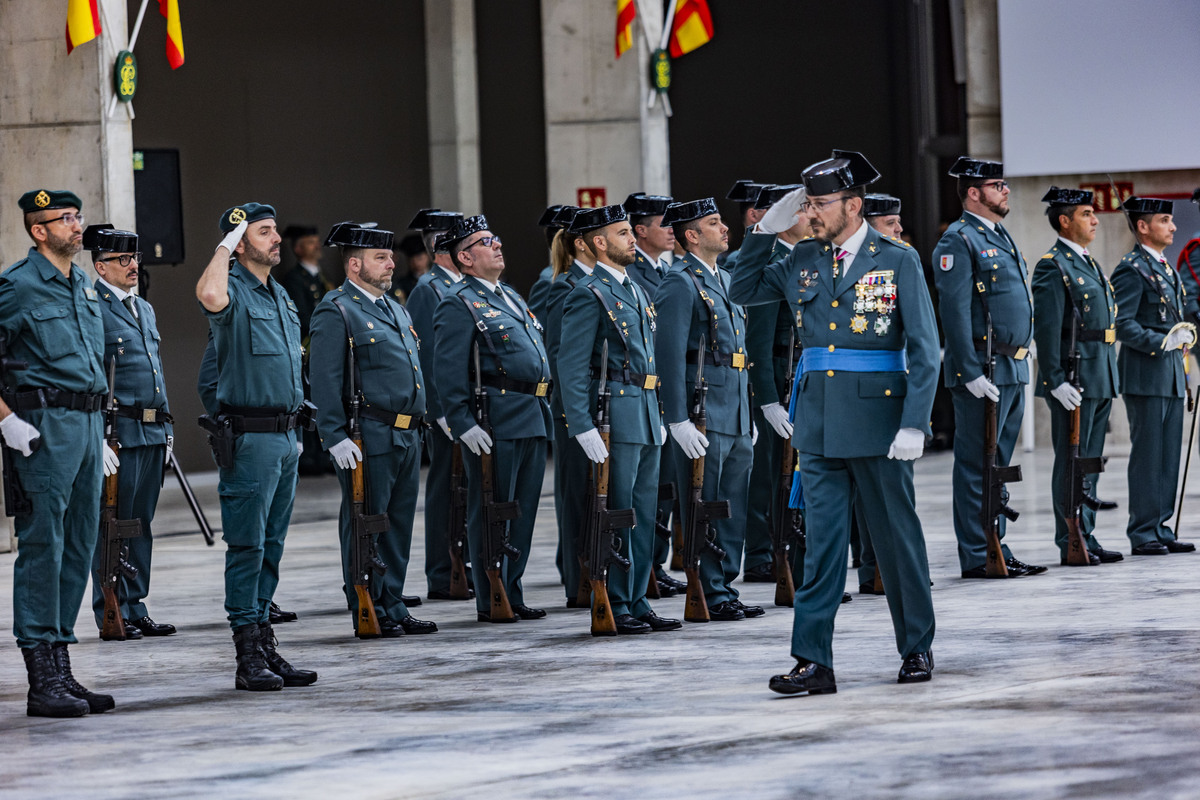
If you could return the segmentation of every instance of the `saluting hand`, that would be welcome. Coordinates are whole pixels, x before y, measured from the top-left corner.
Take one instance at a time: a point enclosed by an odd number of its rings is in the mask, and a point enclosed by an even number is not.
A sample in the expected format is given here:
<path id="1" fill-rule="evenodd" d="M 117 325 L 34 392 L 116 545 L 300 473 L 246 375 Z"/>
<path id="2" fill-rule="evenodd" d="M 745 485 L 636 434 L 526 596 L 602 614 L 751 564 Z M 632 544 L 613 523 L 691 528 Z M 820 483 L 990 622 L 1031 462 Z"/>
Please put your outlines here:
<path id="1" fill-rule="evenodd" d="M 232 255 L 236 247 L 243 237 L 248 227 L 248 223 L 244 220 L 225 236 L 218 246 L 218 249 L 223 247 Z"/>
<path id="2" fill-rule="evenodd" d="M 768 209 L 762 218 L 757 224 L 755 231 L 762 233 L 777 234 L 787 230 L 797 223 L 801 207 L 807 202 L 806 191 L 804 187 L 800 187 L 785 195 Z"/>

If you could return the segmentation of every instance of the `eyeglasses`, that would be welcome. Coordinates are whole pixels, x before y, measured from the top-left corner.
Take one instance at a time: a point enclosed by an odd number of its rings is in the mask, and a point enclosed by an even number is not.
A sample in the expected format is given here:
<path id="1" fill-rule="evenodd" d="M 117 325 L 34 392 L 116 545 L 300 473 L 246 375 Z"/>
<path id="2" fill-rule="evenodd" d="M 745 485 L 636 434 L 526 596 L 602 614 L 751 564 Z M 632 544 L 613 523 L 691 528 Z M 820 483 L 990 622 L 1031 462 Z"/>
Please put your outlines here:
<path id="1" fill-rule="evenodd" d="M 502 243 L 500 237 L 494 235 L 482 237 L 471 244 L 464 247 L 464 249 L 469 249 L 474 247 L 477 245 L 482 245 L 485 247 L 490 247 L 493 245 L 501 245 Z"/>
<path id="2" fill-rule="evenodd" d="M 136 252 L 132 254 L 125 254 L 99 259 L 100 262 L 109 262 L 116 261 L 123 267 L 128 267 L 132 263 L 140 263 L 142 256 L 142 252 Z"/>
<path id="3" fill-rule="evenodd" d="M 77 222 L 82 227 L 85 223 L 85 217 L 81 214 L 71 213 L 67 213 L 58 217 L 45 220 L 33 224 L 40 224 L 44 225 L 58 221 L 63 221 L 68 227 L 73 225 Z"/>
<path id="4" fill-rule="evenodd" d="M 996 191 L 1001 192 L 1008 188 L 1010 184 L 1006 181 L 998 180 L 980 184 L 981 187 L 993 187 Z"/>
<path id="5" fill-rule="evenodd" d="M 810 210 L 820 213 L 834 203 L 848 200 L 849 196 L 844 196 L 833 200 L 815 201 L 817 200 L 809 201 L 801 205 L 800 212 L 806 212 Z"/>

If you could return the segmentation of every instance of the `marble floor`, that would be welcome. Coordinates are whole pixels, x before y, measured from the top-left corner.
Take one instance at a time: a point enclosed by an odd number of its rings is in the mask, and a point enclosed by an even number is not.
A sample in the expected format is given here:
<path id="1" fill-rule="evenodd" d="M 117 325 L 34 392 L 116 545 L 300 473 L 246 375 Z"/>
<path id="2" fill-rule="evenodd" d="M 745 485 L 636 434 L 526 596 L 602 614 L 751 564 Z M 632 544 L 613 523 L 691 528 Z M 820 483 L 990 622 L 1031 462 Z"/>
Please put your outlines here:
<path id="1" fill-rule="evenodd" d="M 528 602 L 551 609 L 548 619 L 503 627 L 477 624 L 471 603 L 426 601 L 415 613 L 440 625 L 438 635 L 368 642 L 354 640 L 340 590 L 335 529 L 337 487 L 334 478 L 304 479 L 287 545 L 277 600 L 301 619 L 277 628 L 284 656 L 321 674 L 315 686 L 259 695 L 233 690 L 234 652 L 222 610 L 223 547 L 205 548 L 175 487 L 168 483 L 159 514 L 150 613 L 181 630 L 167 639 L 103 644 L 82 614 L 73 659 L 82 682 L 116 695 L 117 711 L 70 721 L 26 718 L 24 669 L 16 647 L 0 649 L 0 797 L 488 798 L 808 798 L 1192 798 L 1200 796 L 1200 697 L 1196 667 L 1200 641 L 1200 554 L 1136 559 L 1089 569 L 1058 568 L 1049 509 L 1050 453 L 1021 453 L 1025 481 L 1013 487 L 1013 505 L 1023 513 L 1007 539 L 1022 560 L 1053 565 L 1047 575 L 1004 582 L 961 581 L 950 520 L 950 455 L 932 453 L 917 462 L 918 499 L 932 565 L 938 625 L 934 682 L 910 686 L 895 684 L 898 662 L 884 598 L 858 596 L 839 611 L 836 647 L 837 695 L 783 698 L 766 690 L 768 676 L 789 669 L 790 610 L 772 607 L 772 585 L 745 585 L 743 599 L 769 606 L 765 618 L 688 626 L 680 632 L 599 640 L 589 637 L 587 613 L 565 610 L 554 566 L 553 501 L 548 482 L 526 583 Z M 1122 507 L 1100 515 L 1100 541 L 1125 553 L 1125 454 L 1115 452 L 1099 493 Z M 1200 491 L 1192 491 L 1184 509 L 1183 538 L 1200 539 Z M 219 520 L 213 475 L 195 475 L 196 490 L 214 522 Z M 13 555 L 0 556 L 0 609 L 9 616 Z M 409 589 L 424 594 L 423 547 L 415 542 Z M 663 615 L 681 616 L 683 600 L 675 597 L 655 605 Z"/>

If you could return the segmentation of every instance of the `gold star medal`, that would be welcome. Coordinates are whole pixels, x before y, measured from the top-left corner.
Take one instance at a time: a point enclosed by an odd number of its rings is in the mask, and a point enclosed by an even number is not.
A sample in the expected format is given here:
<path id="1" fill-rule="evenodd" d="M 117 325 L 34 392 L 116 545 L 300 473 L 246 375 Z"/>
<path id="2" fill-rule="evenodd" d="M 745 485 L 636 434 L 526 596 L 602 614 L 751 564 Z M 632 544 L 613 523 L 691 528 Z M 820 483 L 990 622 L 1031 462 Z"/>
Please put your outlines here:
<path id="1" fill-rule="evenodd" d="M 857 314 L 851 319 L 850 326 L 853 333 L 860 334 L 866 333 L 867 328 L 867 319 L 861 314 Z"/>

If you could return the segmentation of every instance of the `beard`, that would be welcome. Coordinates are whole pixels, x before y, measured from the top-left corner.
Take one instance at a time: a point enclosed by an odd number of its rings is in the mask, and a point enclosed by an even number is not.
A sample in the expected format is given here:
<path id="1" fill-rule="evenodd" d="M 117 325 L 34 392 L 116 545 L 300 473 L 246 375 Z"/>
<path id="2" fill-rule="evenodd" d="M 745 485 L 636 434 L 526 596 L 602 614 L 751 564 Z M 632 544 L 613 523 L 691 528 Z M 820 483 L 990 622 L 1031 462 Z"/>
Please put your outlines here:
<path id="1" fill-rule="evenodd" d="M 60 237 L 50 232 L 48 225 L 47 228 L 47 234 L 46 247 L 59 258 L 70 259 L 80 252 L 82 248 L 81 238 L 76 240 L 73 234 L 66 237 Z"/>
<path id="2" fill-rule="evenodd" d="M 818 220 L 812 227 L 812 231 L 815 239 L 822 242 L 831 242 L 837 238 L 846 228 L 849 222 L 848 214 L 845 209 L 845 204 L 841 203 L 841 208 L 838 215 L 833 220 L 826 224 L 821 224 Z"/>
<path id="3" fill-rule="evenodd" d="M 981 199 L 982 204 L 992 213 L 1002 218 L 1006 217 L 1010 210 L 1006 205 L 1000 205 L 1006 201 L 1003 198 L 999 201 L 994 203 Z"/>
<path id="4" fill-rule="evenodd" d="M 280 262 L 280 258 L 279 245 L 277 244 L 267 251 L 260 250 L 256 248 L 250 243 L 248 239 L 243 238 L 242 242 L 244 246 L 244 257 L 246 260 L 262 266 L 272 267 L 277 266 Z"/>
<path id="5" fill-rule="evenodd" d="M 380 291 L 385 293 L 389 292 L 392 286 L 392 281 L 390 277 L 373 277 L 360 272 L 359 277 L 366 284 Z"/>
<path id="6" fill-rule="evenodd" d="M 618 266 L 625 267 L 635 262 L 636 258 L 636 249 L 631 247 L 628 251 L 623 252 L 618 249 L 609 250 L 609 256 L 613 263 Z"/>

